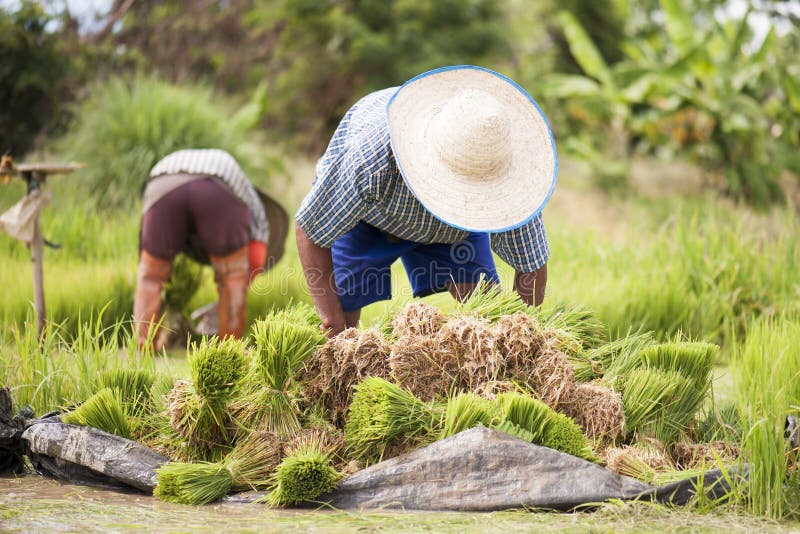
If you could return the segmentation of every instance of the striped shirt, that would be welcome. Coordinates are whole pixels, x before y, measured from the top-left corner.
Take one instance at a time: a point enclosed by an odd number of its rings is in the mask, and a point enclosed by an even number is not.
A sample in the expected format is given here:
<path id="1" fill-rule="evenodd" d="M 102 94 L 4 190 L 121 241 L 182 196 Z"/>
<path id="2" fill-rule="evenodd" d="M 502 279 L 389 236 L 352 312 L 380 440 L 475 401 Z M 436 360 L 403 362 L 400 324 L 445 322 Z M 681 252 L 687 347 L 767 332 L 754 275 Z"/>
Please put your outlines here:
<path id="1" fill-rule="evenodd" d="M 391 150 L 386 107 L 389 100 L 398 88 L 389 88 L 366 96 L 356 103 L 346 114 L 340 123 L 325 153 L 317 163 L 315 179 L 296 216 L 296 220 L 316 246 L 329 247 L 361 220 L 397 238 L 422 243 L 454 243 L 465 238 L 469 233 L 446 224 L 427 211 L 405 184 Z M 526 224 L 513 230 L 489 234 L 493 251 L 503 260 L 520 272 L 532 272 L 543 266 L 549 258 L 549 248 L 542 218 L 540 213 Z"/>
<path id="2" fill-rule="evenodd" d="M 211 176 L 220 179 L 228 189 L 248 207 L 252 220 L 250 233 L 252 239 L 268 243 L 269 233 L 269 228 L 264 207 L 254 187 L 234 158 L 227 152 L 217 149 L 186 149 L 171 153 L 157 163 L 150 172 L 150 180 L 161 176 L 183 174 Z"/>

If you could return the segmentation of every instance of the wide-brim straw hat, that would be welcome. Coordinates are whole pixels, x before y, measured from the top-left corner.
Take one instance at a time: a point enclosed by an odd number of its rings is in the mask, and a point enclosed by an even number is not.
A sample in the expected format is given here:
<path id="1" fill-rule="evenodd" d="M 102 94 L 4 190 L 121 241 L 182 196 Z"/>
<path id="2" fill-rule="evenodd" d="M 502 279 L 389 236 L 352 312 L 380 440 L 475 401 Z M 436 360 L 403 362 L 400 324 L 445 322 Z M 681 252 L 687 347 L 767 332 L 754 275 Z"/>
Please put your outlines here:
<path id="1" fill-rule="evenodd" d="M 462 65 L 440 68 L 418 75 L 399 88 L 387 105 L 388 120 L 392 149 L 405 182 L 415 196 L 430 213 L 450 226 L 476 232 L 499 232 L 522 226 L 538 214 L 549 199 L 555 186 L 558 166 L 555 142 L 548 121 L 536 102 L 522 87 L 503 75 L 481 67 Z"/>

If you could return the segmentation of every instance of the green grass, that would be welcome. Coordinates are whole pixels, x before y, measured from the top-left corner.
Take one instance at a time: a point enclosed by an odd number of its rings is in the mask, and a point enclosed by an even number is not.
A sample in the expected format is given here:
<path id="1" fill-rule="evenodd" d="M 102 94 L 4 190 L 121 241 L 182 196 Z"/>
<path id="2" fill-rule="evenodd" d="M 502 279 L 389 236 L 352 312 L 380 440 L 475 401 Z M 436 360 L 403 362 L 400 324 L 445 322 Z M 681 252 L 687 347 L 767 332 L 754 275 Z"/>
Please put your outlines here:
<path id="1" fill-rule="evenodd" d="M 778 518 L 788 515 L 796 516 L 800 511 L 800 496 L 798 492 L 798 479 L 796 471 L 791 477 L 786 477 L 787 457 L 783 433 L 783 427 L 786 414 L 797 414 L 800 409 L 800 320 L 783 319 L 776 320 L 762 320 L 753 324 L 742 347 L 734 352 L 732 360 L 738 395 L 738 407 L 744 422 L 743 453 L 750 466 L 750 476 L 748 509 L 756 515 Z"/>

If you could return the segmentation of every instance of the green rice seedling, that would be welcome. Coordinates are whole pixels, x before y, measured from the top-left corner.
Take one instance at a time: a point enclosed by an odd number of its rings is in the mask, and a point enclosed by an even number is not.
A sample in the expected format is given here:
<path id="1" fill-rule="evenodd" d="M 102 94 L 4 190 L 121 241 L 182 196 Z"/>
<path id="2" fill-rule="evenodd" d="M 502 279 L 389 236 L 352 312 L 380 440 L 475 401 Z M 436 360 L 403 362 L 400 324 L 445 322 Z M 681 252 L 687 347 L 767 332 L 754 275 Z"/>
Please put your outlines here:
<path id="1" fill-rule="evenodd" d="M 319 328 L 321 325 L 321 320 L 314 307 L 307 303 L 303 302 L 295 302 L 291 300 L 288 304 L 279 308 L 275 308 L 262 320 L 267 321 L 285 321 L 291 323 L 295 323 Z"/>
<path id="2" fill-rule="evenodd" d="M 167 410 L 173 428 L 177 431 L 194 446 L 209 450 L 219 445 L 224 445 L 230 441 L 228 405 L 232 396 L 238 392 L 243 378 L 248 370 L 244 341 L 229 338 L 221 339 L 215 337 L 202 340 L 199 344 L 191 344 L 187 358 L 192 376 L 192 382 L 177 381 L 169 395 Z"/>
<path id="3" fill-rule="evenodd" d="M 553 413 L 552 409 L 543 402 L 530 396 L 515 392 L 509 392 L 499 395 L 495 402 L 499 408 L 499 420 L 504 421 L 510 421 L 531 433 L 534 437 L 533 443 L 542 444 L 548 422 Z"/>
<path id="4" fill-rule="evenodd" d="M 681 375 L 675 372 L 646 369 L 636 369 L 625 375 L 622 398 L 628 434 L 636 432 L 643 432 L 655 425 L 665 412 L 669 410 L 676 395 L 677 388 L 688 383 Z"/>
<path id="5" fill-rule="evenodd" d="M 333 466 L 330 456 L 312 445 L 298 449 L 285 457 L 277 467 L 274 477 L 275 487 L 267 497 L 267 501 L 274 506 L 286 506 L 311 501 L 335 489 L 338 482 L 343 476 Z"/>
<path id="6" fill-rule="evenodd" d="M 492 323 L 496 322 L 502 316 L 509 315 L 527 310 L 527 306 L 516 293 L 502 290 L 500 286 L 481 279 L 467 298 L 457 304 L 455 311 L 456 315 L 473 315 L 487 320 Z"/>
<path id="7" fill-rule="evenodd" d="M 653 336 L 651 332 L 630 332 L 626 335 L 594 348 L 586 349 L 575 355 L 571 356 L 570 360 L 575 370 L 574 377 L 577 382 L 586 382 L 609 375 L 618 375 L 639 366 L 639 354 L 642 349 L 653 342 Z M 629 367 L 631 361 L 636 363 Z"/>
<path id="8" fill-rule="evenodd" d="M 598 461 L 587 440 L 581 429 L 571 418 L 557 412 L 553 412 L 547 420 L 540 445 L 591 461 Z"/>
<path id="9" fill-rule="evenodd" d="M 215 463 L 202 462 L 196 463 L 170 462 L 157 470 L 158 483 L 153 495 L 163 500 L 192 505 L 200 505 L 217 500 L 231 491 L 240 491 L 265 488 L 270 484 L 270 476 L 280 460 L 280 442 L 274 434 L 263 432 L 253 432 L 237 444 L 235 448 L 219 462 Z"/>
<path id="10" fill-rule="evenodd" d="M 156 470 L 158 482 L 153 494 L 158 498 L 165 501 L 183 504 L 198 505 L 209 503 L 230 492 L 232 484 L 232 476 L 225 466 L 218 463 L 195 463 L 169 462 Z"/>
<path id="11" fill-rule="evenodd" d="M 62 423 L 93 427 L 118 436 L 131 439 L 131 431 L 129 423 L 122 404 L 116 393 L 111 388 L 104 388 L 75 409 L 61 416 Z"/>
<path id="12" fill-rule="evenodd" d="M 580 342 L 583 348 L 591 349 L 601 346 L 609 341 L 609 331 L 608 326 L 604 324 L 594 312 L 583 306 L 568 304 L 562 301 L 553 306 L 528 307 L 527 311 L 536 318 L 545 327 L 566 332 L 572 337 Z"/>
<path id="13" fill-rule="evenodd" d="M 407 390 L 381 378 L 375 377 L 368 377 L 355 387 L 356 390 L 348 411 L 345 427 L 345 440 L 348 450 L 354 457 L 368 464 L 382 459 L 387 448 L 394 441 L 407 441 L 414 438 L 429 439 L 433 435 L 436 416 L 430 406 L 424 403 Z"/>
<path id="14" fill-rule="evenodd" d="M 148 369 L 118 368 L 101 372 L 98 382 L 102 388 L 110 388 L 114 390 L 128 412 L 141 411 L 149 407 L 151 399 L 150 391 L 156 375 Z"/>
<path id="15" fill-rule="evenodd" d="M 179 254 L 174 258 L 173 266 L 169 281 L 164 286 L 162 292 L 164 305 L 169 310 L 173 310 L 187 317 L 189 312 L 189 303 L 202 284 L 203 270 L 203 266 L 192 260 L 185 254 Z"/>
<path id="16" fill-rule="evenodd" d="M 490 401 L 469 392 L 463 392 L 450 397 L 446 405 L 443 427 L 439 439 L 443 439 L 479 425 L 489 427 L 496 416 L 496 406 Z"/>
<path id="17" fill-rule="evenodd" d="M 518 425 L 508 420 L 504 420 L 491 427 L 495 430 L 506 433 L 524 440 L 530 443 L 536 443 L 537 438 L 534 434 Z"/>
<path id="18" fill-rule="evenodd" d="M 326 341 L 324 335 L 319 327 L 285 318 L 279 319 L 269 319 L 256 322 L 253 328 L 253 335 L 256 345 L 253 370 L 251 377 L 251 391 L 235 403 L 232 409 L 239 424 L 247 428 L 263 428 L 281 435 L 290 435 L 300 430 L 299 413 L 293 393 L 295 389 L 294 377 L 305 361 L 317 347 Z"/>
<path id="19" fill-rule="evenodd" d="M 170 374 L 160 373 L 155 375 L 149 394 L 154 412 L 162 412 L 167 408 L 166 399 L 174 385 L 174 379 Z"/>

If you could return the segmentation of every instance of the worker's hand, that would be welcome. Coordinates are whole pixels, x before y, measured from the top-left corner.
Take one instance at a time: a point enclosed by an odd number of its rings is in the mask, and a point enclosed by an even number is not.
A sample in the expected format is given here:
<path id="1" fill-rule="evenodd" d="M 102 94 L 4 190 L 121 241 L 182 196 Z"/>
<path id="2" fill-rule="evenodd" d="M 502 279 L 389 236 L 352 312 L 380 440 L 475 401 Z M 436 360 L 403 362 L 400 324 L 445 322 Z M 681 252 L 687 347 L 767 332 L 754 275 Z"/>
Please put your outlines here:
<path id="1" fill-rule="evenodd" d="M 521 298 L 526 304 L 538 306 L 542 304 L 544 298 L 547 281 L 547 266 L 546 264 L 534 272 L 516 272 L 514 282 L 514 288 Z"/>
<path id="2" fill-rule="evenodd" d="M 324 329 L 329 337 L 335 336 L 346 328 L 346 323 L 333 276 L 333 266 L 331 250 L 327 248 L 319 247 L 310 240 L 300 225 L 296 225 L 296 236 L 298 252 L 310 292 Z"/>

